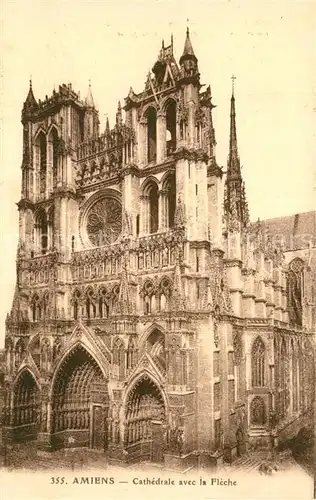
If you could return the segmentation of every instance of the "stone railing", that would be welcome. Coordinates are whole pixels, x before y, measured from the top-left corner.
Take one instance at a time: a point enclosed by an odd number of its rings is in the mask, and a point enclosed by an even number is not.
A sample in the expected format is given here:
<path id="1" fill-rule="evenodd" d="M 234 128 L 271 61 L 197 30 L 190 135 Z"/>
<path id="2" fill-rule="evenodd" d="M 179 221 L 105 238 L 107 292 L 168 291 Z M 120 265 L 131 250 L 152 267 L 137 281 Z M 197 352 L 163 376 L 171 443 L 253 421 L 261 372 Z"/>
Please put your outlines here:
<path id="1" fill-rule="evenodd" d="M 37 284 L 46 283 L 53 277 L 52 273 L 52 269 L 57 262 L 58 258 L 58 252 L 54 251 L 44 255 L 40 255 L 29 259 L 25 259 L 21 258 L 19 265 L 20 276 L 22 285 L 32 285 Z"/>
<path id="2" fill-rule="evenodd" d="M 121 245 L 117 243 L 112 245 L 75 252 L 72 255 L 71 263 L 72 275 L 74 281 L 100 279 L 111 276 L 116 276 L 122 271 L 122 249 Z"/>
<path id="3" fill-rule="evenodd" d="M 184 246 L 184 236 L 182 230 L 174 230 L 141 237 L 137 241 L 136 247 L 137 251 L 137 268 L 140 270 L 144 270 L 172 266 L 175 264 L 177 251 L 180 251 L 183 256 Z"/>

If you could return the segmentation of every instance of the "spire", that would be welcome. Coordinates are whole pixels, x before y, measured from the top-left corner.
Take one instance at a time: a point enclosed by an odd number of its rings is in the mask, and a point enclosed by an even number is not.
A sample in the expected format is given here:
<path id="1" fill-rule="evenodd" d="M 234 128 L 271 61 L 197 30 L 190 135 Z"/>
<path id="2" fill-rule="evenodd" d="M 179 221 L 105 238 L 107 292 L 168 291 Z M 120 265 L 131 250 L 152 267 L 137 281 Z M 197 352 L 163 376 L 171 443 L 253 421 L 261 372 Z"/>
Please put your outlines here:
<path id="1" fill-rule="evenodd" d="M 34 96 L 33 90 L 32 87 L 32 79 L 30 79 L 29 84 L 29 89 L 28 94 L 23 106 L 23 110 L 22 113 L 25 114 L 32 113 L 32 111 L 36 110 L 38 106 L 38 104 Z"/>
<path id="2" fill-rule="evenodd" d="M 110 134 L 110 128 L 109 119 L 107 116 L 106 121 L 106 129 L 105 127 L 106 134 Z"/>
<path id="3" fill-rule="evenodd" d="M 233 74 L 232 79 L 232 93 L 231 100 L 230 123 L 230 132 L 229 149 L 228 166 L 228 170 L 227 175 L 234 176 L 241 176 L 240 164 L 240 160 L 238 154 L 237 140 L 236 125 L 236 113 L 235 106 L 234 85 L 234 81 L 236 78 Z"/>
<path id="4" fill-rule="evenodd" d="M 122 123 L 122 113 L 121 104 L 119 100 L 118 105 L 116 116 L 116 121 L 117 125 L 121 125 Z"/>
<path id="5" fill-rule="evenodd" d="M 197 59 L 194 53 L 194 52 L 190 38 L 189 29 L 188 27 L 186 33 L 186 38 L 185 42 L 184 49 L 183 53 L 180 59 L 180 63 L 181 65 L 184 60 L 186 60 L 190 59 L 196 61 L 197 63 Z"/>
<path id="6" fill-rule="evenodd" d="M 87 96 L 85 100 L 85 102 L 86 106 L 91 108 L 95 108 L 95 105 L 92 93 L 91 86 L 91 82 L 89 79 L 89 84 Z"/>
<path id="7" fill-rule="evenodd" d="M 230 226 L 236 228 L 240 222 L 243 228 L 249 223 L 249 213 L 246 198 L 245 186 L 241 174 L 240 159 L 238 153 L 236 123 L 235 94 L 235 87 L 234 82 L 237 78 L 232 74 L 232 90 L 230 116 L 230 127 L 229 150 L 227 168 L 227 174 L 225 186 L 225 201 L 224 199 L 225 214 Z"/>

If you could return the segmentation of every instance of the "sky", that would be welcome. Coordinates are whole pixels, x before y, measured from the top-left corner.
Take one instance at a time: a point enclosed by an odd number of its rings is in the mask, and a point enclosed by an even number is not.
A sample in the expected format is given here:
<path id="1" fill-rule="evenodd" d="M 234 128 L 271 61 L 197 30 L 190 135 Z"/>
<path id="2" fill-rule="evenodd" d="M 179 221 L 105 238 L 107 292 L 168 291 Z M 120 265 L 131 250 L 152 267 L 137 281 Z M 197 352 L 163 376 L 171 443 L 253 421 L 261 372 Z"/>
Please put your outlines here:
<path id="1" fill-rule="evenodd" d="M 4 319 L 11 306 L 15 282 L 15 261 L 18 233 L 18 216 L 16 204 L 20 197 L 22 142 L 21 110 L 32 78 L 35 97 L 42 100 L 62 83 L 70 83 L 85 98 L 90 80 L 95 101 L 100 111 L 101 131 L 107 116 L 113 125 L 118 101 L 127 96 L 130 86 L 138 93 L 143 90 L 146 76 L 156 59 L 163 39 L 167 45 L 173 33 L 175 55 L 178 60 L 182 54 L 187 25 L 199 64 L 202 83 L 211 85 L 214 105 L 213 116 L 216 134 L 218 164 L 226 168 L 229 134 L 229 114 L 232 74 L 236 75 L 235 87 L 238 145 L 252 220 L 292 214 L 316 209 L 316 2 L 252 1 L 148 0 L 144 1 L 70 0 L 66 1 L 2 0 L 0 88 L 0 118 L 1 122 L 0 165 L 1 260 L 0 347 L 4 338 Z"/>

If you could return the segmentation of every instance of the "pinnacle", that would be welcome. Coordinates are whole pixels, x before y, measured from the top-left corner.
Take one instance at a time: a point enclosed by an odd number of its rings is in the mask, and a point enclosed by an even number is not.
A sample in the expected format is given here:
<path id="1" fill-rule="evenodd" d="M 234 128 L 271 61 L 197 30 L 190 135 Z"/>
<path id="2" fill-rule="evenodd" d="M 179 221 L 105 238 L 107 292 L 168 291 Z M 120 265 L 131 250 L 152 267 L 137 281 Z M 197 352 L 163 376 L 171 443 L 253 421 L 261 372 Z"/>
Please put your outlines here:
<path id="1" fill-rule="evenodd" d="M 89 108 L 94 108 L 95 106 L 95 105 L 91 89 L 91 83 L 89 79 L 89 86 L 87 96 L 85 102 L 86 106 L 91 107 Z"/>
<path id="2" fill-rule="evenodd" d="M 187 28 L 186 34 L 186 38 L 185 42 L 184 49 L 182 57 L 185 56 L 195 56 L 192 44 L 190 38 L 189 28 Z"/>

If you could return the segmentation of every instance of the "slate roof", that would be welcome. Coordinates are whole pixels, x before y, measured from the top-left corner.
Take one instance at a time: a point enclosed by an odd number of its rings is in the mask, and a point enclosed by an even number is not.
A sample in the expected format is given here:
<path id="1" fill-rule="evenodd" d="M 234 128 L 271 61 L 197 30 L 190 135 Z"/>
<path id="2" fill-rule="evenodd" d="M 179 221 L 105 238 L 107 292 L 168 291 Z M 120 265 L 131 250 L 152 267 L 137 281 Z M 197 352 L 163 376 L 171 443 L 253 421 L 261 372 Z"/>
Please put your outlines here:
<path id="1" fill-rule="evenodd" d="M 264 220 L 261 221 L 262 227 L 265 232 L 266 236 L 268 236 L 276 243 L 282 241 L 285 245 L 285 250 L 287 251 L 307 248 L 312 241 L 312 246 L 316 246 L 316 211 L 311 211 L 309 212 L 301 213 L 293 215 Z"/>

